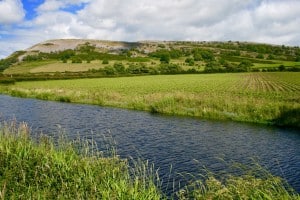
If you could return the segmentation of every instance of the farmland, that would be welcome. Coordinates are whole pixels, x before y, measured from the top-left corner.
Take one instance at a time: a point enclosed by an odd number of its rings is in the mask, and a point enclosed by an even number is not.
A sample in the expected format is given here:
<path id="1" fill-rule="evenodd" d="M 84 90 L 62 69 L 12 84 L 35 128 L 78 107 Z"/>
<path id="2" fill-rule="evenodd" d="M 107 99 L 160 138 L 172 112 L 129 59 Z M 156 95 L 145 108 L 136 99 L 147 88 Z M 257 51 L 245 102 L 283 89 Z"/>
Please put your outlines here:
<path id="1" fill-rule="evenodd" d="M 269 73 L 266 72 L 262 73 L 237 73 L 215 74 L 173 75 L 164 75 L 133 77 L 86 79 L 44 81 L 18 82 L 14 85 L 0 86 L 1 92 L 15 96 L 79 103 L 91 104 L 149 111 L 153 113 L 157 113 L 197 117 L 208 119 L 228 120 L 268 124 L 299 126 L 300 94 L 300 73 L 296 72 L 277 72 Z"/>

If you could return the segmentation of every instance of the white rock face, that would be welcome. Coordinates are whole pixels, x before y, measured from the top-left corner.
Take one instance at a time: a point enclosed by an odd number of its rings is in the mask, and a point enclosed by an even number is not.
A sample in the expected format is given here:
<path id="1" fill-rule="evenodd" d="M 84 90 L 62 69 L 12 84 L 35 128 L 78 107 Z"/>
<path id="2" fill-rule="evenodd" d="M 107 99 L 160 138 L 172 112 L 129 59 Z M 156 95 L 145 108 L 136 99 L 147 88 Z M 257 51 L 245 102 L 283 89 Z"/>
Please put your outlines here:
<path id="1" fill-rule="evenodd" d="M 73 39 L 60 39 L 56 40 L 49 40 L 35 45 L 25 50 L 29 52 L 33 52 L 37 51 L 47 53 L 66 50 L 69 49 L 75 49 L 78 45 L 82 45 L 88 43 L 95 46 L 96 48 L 110 50 L 114 50 L 127 49 L 131 46 L 133 45 L 134 46 L 139 44 L 137 43 L 133 43 L 123 42 L 113 41 L 93 40 Z"/>

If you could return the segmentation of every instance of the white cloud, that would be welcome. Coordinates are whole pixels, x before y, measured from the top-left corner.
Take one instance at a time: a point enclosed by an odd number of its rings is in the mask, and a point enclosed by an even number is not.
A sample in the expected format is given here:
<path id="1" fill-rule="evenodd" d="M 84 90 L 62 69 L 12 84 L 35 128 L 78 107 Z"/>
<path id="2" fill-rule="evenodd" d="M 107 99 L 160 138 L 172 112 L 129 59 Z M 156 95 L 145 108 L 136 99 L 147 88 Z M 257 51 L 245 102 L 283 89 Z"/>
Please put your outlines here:
<path id="1" fill-rule="evenodd" d="M 45 1 L 42 5 L 39 6 L 37 10 L 39 11 L 37 12 L 53 11 L 59 10 L 61 6 L 62 7 L 64 5 L 63 1 L 53 0 L 49 0 Z"/>
<path id="2" fill-rule="evenodd" d="M 7 25 L 19 22 L 23 19 L 25 15 L 25 11 L 23 10 L 22 3 L 19 1 L 21 0 L 1 0 L 0 3 L 0 14 L 1 12 L 0 19 L 0 25 Z"/>
<path id="3" fill-rule="evenodd" d="M 45 0 L 45 2 L 37 8 L 38 13 L 37 17 L 30 21 L 23 22 L 13 31 L 15 35 L 14 49 L 17 50 L 24 46 L 24 42 L 29 46 L 47 39 L 62 38 L 78 38 L 118 40 L 136 41 L 141 40 L 183 40 L 214 41 L 219 40 L 223 41 L 232 40 L 248 41 L 292 45 L 300 45 L 300 1 L 296 0 L 201 0 L 125 0 L 67 0 L 63 1 L 59 0 Z M 67 12 L 65 8 L 69 8 L 76 5 L 83 9 L 71 12 Z M 10 2 L 20 3 L 19 1 L 11 0 Z M 0 54 L 4 55 L 3 50 L 0 49 Z M 0 1 L 2 3 L 9 1 Z"/>

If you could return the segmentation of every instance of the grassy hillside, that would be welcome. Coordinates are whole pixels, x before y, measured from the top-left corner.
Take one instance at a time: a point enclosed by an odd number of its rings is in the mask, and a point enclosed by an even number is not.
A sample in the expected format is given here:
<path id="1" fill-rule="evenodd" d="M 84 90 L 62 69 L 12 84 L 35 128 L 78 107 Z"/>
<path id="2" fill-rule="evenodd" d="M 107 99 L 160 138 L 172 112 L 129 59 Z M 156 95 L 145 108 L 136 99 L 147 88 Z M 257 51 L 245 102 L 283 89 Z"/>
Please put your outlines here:
<path id="1" fill-rule="evenodd" d="M 71 102 L 93 104 L 104 106 L 111 106 L 132 109 L 149 111 L 155 113 L 161 113 L 175 115 L 191 116 L 203 118 L 240 121 L 248 122 L 283 125 L 299 126 L 300 106 L 300 72 L 274 72 L 272 73 L 237 73 L 215 74 L 187 75 L 163 75 L 136 77 L 110 78 L 65 80 L 26 82 L 18 82 L 14 85 L 4 85 L 0 86 L 0 92 L 16 96 Z"/>
<path id="2" fill-rule="evenodd" d="M 231 42 L 142 42 L 131 43 L 107 41 L 87 40 L 54 40 L 38 44 L 25 51 L 19 51 L 7 58 L 0 61 L 0 71 L 7 75 L 18 74 L 54 73 L 55 72 L 61 73 L 67 71 L 72 72 L 101 71 L 105 76 L 110 68 L 114 68 L 114 74 L 147 74 L 186 73 L 192 73 L 235 72 L 260 71 L 300 71 L 300 49 L 297 47 L 291 47 L 249 43 Z M 171 68 L 176 66 L 176 70 L 162 70 L 160 65 L 172 65 Z M 115 62 L 122 63 L 125 70 L 121 71 L 114 67 Z M 144 70 L 140 71 L 141 63 Z"/>

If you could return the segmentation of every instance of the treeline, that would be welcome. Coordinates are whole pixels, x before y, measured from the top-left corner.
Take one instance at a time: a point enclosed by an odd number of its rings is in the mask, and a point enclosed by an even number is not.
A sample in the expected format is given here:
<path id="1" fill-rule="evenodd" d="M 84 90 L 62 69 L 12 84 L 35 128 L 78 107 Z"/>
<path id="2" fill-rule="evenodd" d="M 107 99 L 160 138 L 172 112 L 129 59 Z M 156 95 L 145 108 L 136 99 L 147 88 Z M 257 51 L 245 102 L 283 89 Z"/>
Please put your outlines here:
<path id="1" fill-rule="evenodd" d="M 18 81 L 31 81 L 52 80 L 75 79 L 88 78 L 117 77 L 130 76 L 149 75 L 153 75 L 184 74 L 192 74 L 215 73 L 224 73 L 247 72 L 257 72 L 255 71 L 267 72 L 286 71 L 299 72 L 300 68 L 294 67 L 286 67 L 282 65 L 278 67 L 262 69 L 263 70 L 253 69 L 251 68 L 250 63 L 246 61 L 241 63 L 238 65 L 234 65 L 226 63 L 223 65 L 215 61 L 207 64 L 204 71 L 199 71 L 194 68 L 192 68 L 185 70 L 178 64 L 167 63 L 163 63 L 158 66 L 160 67 L 150 67 L 142 63 L 138 63 L 132 64 L 126 67 L 121 63 L 115 63 L 113 66 L 109 65 L 103 68 L 97 69 L 91 69 L 85 72 L 68 72 L 42 73 L 15 74 L 11 76 L 0 74 L 0 84 L 5 85 L 13 84 Z"/>
<path id="2" fill-rule="evenodd" d="M 279 56 L 284 56 L 280 58 L 284 58 L 289 61 L 294 61 L 299 62 L 300 60 L 300 48 L 298 47 L 291 47 L 283 45 L 280 46 L 278 45 L 261 44 L 253 43 L 233 42 L 229 41 L 224 43 L 219 42 L 215 43 L 209 43 L 205 45 L 210 47 L 214 46 L 218 48 L 223 49 L 241 51 L 254 52 L 260 54 L 265 54 Z"/>

